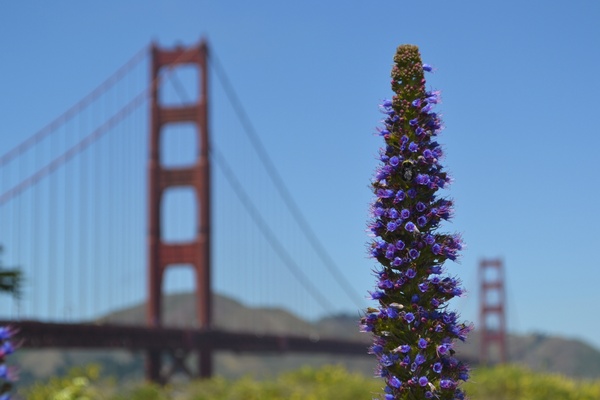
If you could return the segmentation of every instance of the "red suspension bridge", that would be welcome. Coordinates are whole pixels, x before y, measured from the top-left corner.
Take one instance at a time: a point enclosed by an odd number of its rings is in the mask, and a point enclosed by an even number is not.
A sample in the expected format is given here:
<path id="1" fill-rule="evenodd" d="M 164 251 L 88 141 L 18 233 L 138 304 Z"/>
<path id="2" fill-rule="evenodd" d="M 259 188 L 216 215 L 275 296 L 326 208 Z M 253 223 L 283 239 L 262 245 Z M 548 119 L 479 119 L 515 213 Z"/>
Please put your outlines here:
<path id="1" fill-rule="evenodd" d="M 105 82 L 54 121 L 0 157 L 0 238 L 3 265 L 20 266 L 26 279 L 20 300 L 0 299 L 3 323 L 18 326 L 25 347 L 127 349 L 146 352 L 146 377 L 163 383 L 178 369 L 192 376 L 210 377 L 214 351 L 263 352 L 312 352 L 366 355 L 366 344 L 332 339 L 313 340 L 309 336 L 227 331 L 214 324 L 211 301 L 215 276 L 229 294 L 255 305 L 277 304 L 304 316 L 339 313 L 332 299 L 345 295 L 361 310 L 364 296 L 354 291 L 310 227 L 255 132 L 220 64 L 208 51 L 205 41 L 193 47 L 165 49 L 154 45 L 136 55 Z M 166 326 L 162 309 L 164 292 L 194 291 L 195 295 L 195 315 L 190 315 L 184 327 Z M 146 303 L 146 324 L 142 326 L 96 323 L 102 315 L 140 303 Z M 212 125 L 209 75 L 219 77 L 223 97 L 216 100 L 229 105 L 233 118 Z M 331 289 L 325 292 L 314 284 L 318 280 L 329 280 Z M 189 367 L 187 355 L 198 354 L 196 367 Z M 166 368 L 164 355 L 170 355 L 170 368 Z"/>

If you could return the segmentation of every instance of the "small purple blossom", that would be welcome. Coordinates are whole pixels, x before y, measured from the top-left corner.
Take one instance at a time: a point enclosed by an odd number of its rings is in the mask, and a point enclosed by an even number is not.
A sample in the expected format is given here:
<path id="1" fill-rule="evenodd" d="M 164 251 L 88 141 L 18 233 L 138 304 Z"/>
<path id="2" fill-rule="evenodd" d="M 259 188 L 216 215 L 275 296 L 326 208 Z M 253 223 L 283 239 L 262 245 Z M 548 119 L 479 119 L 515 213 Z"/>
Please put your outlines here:
<path id="1" fill-rule="evenodd" d="M 431 65 L 427 64 L 423 64 L 422 67 L 424 71 L 431 72 L 433 71 L 433 67 Z"/>
<path id="2" fill-rule="evenodd" d="M 396 376 L 392 376 L 389 380 L 389 382 L 388 382 L 390 386 L 396 388 L 400 388 L 402 384 L 401 382 Z"/>
<path id="3" fill-rule="evenodd" d="M 386 226 L 387 230 L 391 232 L 395 231 L 397 229 L 398 225 L 395 221 L 390 221 Z"/>
<path id="4" fill-rule="evenodd" d="M 422 349 L 425 349 L 428 345 L 428 341 L 426 339 L 422 338 L 418 340 L 418 347 Z"/>
<path id="5" fill-rule="evenodd" d="M 413 322 L 415 318 L 414 314 L 409 312 L 404 315 L 404 320 L 409 323 Z"/>
<path id="6" fill-rule="evenodd" d="M 451 379 L 442 379 L 440 382 L 440 387 L 444 389 L 452 389 L 456 387 L 456 382 L 455 382 Z"/>
<path id="7" fill-rule="evenodd" d="M 414 223 L 410 222 L 407 222 L 405 225 L 405 227 L 406 231 L 411 232 L 412 232 L 416 231 L 416 227 Z"/>
<path id="8" fill-rule="evenodd" d="M 405 199 L 405 193 L 401 190 L 399 190 L 396 194 L 394 201 L 395 203 L 400 202 Z"/>
<path id="9" fill-rule="evenodd" d="M 424 387 L 425 386 L 429 383 L 428 378 L 424 376 L 421 376 L 418 381 L 420 386 Z"/>
<path id="10" fill-rule="evenodd" d="M 413 142 L 411 142 L 408 147 L 409 151 L 414 153 L 418 151 L 419 147 L 417 143 Z"/>
<path id="11" fill-rule="evenodd" d="M 381 197 L 382 198 L 389 198 L 393 196 L 394 196 L 394 191 L 390 189 L 379 189 L 377 192 L 377 196 Z"/>

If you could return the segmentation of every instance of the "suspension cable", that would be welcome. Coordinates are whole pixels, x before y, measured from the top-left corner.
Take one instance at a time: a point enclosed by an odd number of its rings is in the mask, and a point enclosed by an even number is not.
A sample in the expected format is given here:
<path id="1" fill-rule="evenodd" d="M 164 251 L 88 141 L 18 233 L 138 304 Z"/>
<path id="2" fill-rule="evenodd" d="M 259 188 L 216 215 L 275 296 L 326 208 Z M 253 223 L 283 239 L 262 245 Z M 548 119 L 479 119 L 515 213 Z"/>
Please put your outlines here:
<path id="1" fill-rule="evenodd" d="M 331 275 L 352 302 L 359 308 L 364 308 L 364 302 L 363 297 L 356 292 L 317 237 L 290 193 L 268 154 L 242 106 L 238 96 L 237 96 L 218 59 L 215 55 L 214 50 L 210 52 L 209 61 L 215 70 L 220 81 L 253 147 L 284 202 L 303 233 L 312 247 L 324 264 Z"/>

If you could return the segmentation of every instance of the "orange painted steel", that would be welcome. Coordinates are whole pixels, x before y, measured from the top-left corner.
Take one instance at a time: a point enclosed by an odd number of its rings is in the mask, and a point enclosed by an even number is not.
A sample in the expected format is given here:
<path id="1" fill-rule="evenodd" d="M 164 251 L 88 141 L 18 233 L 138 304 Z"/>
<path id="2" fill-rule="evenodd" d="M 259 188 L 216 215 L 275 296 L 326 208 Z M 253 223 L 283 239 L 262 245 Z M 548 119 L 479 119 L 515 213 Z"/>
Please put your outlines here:
<path id="1" fill-rule="evenodd" d="M 505 307 L 506 300 L 504 278 L 504 269 L 502 260 L 497 259 L 495 260 L 481 260 L 479 266 L 480 296 L 480 363 L 485 364 L 491 362 L 491 355 L 493 347 L 496 346 L 498 350 L 498 356 L 497 358 L 500 363 L 507 363 L 507 349 Z"/>
<path id="2" fill-rule="evenodd" d="M 151 77 L 152 81 L 150 123 L 150 155 L 148 167 L 148 232 L 147 239 L 149 286 L 147 321 L 149 327 L 158 328 L 162 326 L 162 290 L 165 271 L 169 266 L 176 264 L 186 264 L 194 269 L 196 277 L 196 305 L 197 319 L 200 329 L 208 330 L 211 326 L 211 266 L 210 247 L 211 243 L 210 202 L 210 178 L 208 116 L 208 85 L 207 64 L 208 50 L 207 43 L 203 41 L 197 45 L 185 48 L 162 49 L 153 44 L 151 51 Z M 161 222 L 161 202 L 165 191 L 170 187 L 186 186 L 194 189 L 198 207 L 195 236 L 191 241 L 183 243 L 167 243 L 163 241 Z M 166 168 L 161 163 L 160 138 L 163 130 L 168 124 L 183 123 L 194 124 L 198 137 L 197 158 L 192 166 L 185 168 Z M 198 69 L 198 95 L 195 103 L 177 106 L 161 104 L 160 97 L 161 78 L 168 74 L 170 69 L 181 65 L 192 66 Z M 198 373 L 199 377 L 209 377 L 212 373 L 212 350 L 207 346 L 200 346 L 198 350 Z M 149 350 L 146 368 L 146 378 L 155 381 L 160 381 L 161 361 L 161 352 L 157 350 Z"/>

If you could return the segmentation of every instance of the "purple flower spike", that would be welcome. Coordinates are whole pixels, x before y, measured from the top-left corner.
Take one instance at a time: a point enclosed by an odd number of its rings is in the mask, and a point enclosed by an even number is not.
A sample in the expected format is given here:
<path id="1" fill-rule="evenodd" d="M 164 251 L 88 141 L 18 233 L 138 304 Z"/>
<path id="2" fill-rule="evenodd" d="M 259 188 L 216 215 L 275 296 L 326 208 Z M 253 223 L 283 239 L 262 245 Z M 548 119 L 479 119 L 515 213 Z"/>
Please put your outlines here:
<path id="1" fill-rule="evenodd" d="M 384 142 L 379 153 L 380 163 L 375 171 L 372 187 L 376 197 L 370 210 L 369 228 L 373 235 L 369 250 L 375 261 L 380 264 L 375 270 L 377 289 L 368 296 L 378 305 L 369 308 L 361 319 L 360 330 L 374 335 L 374 342 L 368 351 L 376 356 L 379 364 L 377 375 L 384 379 L 383 396 L 376 396 L 388 400 L 413 399 L 445 399 L 464 400 L 465 396 L 457 386 L 468 378 L 468 368 L 454 355 L 454 341 L 465 339 L 471 327 L 458 321 L 457 314 L 448 309 L 448 301 L 465 293 L 457 278 L 445 274 L 447 260 L 456 260 L 463 246 L 459 235 L 437 232 L 441 222 L 452 218 L 453 202 L 440 196 L 438 191 L 447 187 L 452 180 L 441 163 L 443 157 L 442 146 L 435 140 L 444 127 L 440 117 L 433 109 L 440 101 L 440 92 L 426 89 L 425 72 L 433 72 L 431 65 L 422 63 L 417 47 L 405 45 L 399 47 L 395 56 L 391 82 L 394 100 L 383 100 L 380 109 L 385 116 L 376 137 Z"/>

